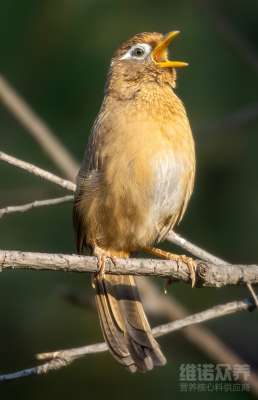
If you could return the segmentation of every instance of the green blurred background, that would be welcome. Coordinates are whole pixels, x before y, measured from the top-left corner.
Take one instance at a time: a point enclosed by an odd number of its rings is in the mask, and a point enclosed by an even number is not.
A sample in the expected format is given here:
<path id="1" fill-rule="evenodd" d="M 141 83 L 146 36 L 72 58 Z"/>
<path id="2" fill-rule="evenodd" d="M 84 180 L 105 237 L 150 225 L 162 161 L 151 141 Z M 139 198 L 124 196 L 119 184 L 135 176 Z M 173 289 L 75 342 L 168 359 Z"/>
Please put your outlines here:
<path id="1" fill-rule="evenodd" d="M 81 160 L 89 131 L 102 100 L 104 82 L 112 53 L 121 42 L 140 31 L 166 31 L 180 29 L 182 34 L 173 45 L 173 55 L 189 62 L 191 67 L 179 72 L 177 93 L 183 100 L 188 111 L 196 141 L 198 163 L 196 187 L 188 212 L 178 231 L 210 251 L 232 262 L 257 263 L 258 255 L 258 134 L 257 74 L 258 70 L 258 3 L 251 0 L 236 0 L 207 2 L 179 0 L 168 1 L 140 0 L 121 1 L 95 0 L 2 0 L 0 7 L 0 71 L 54 130 L 76 159 Z M 88 275 L 62 273 L 8 272 L 1 274 L 0 285 L 0 373 L 35 365 L 34 353 L 94 343 L 102 339 L 95 311 L 89 308 L 75 308 L 62 298 L 64 288 L 92 293 Z M 62 370 L 39 377 L 32 377 L 2 385 L 0 391 L 0 399 L 92 398 L 133 399 L 163 399 L 208 396 L 213 399 L 230 397 L 251 398 L 249 393 L 182 393 L 178 391 L 180 363 L 208 363 L 213 361 L 191 345 L 179 333 L 160 340 L 168 361 L 167 366 L 145 375 L 131 375 L 117 365 L 107 353 L 85 358 Z M 70 253 L 75 251 L 71 215 L 72 207 L 71 203 L 54 207 L 37 209 L 25 214 L 5 216 L 0 221 L 0 248 Z M 257 314 L 245 312 L 206 324 L 254 368 L 258 370 Z M 1 162 L 0 167 L 0 207 L 61 195 L 65 191 Z M 18 157 L 60 174 L 56 166 L 6 109 L 0 105 L 0 149 Z M 182 284 L 175 284 L 169 290 L 193 313 L 226 301 L 243 298 L 248 295 L 246 288 L 209 289 L 193 290 Z"/>

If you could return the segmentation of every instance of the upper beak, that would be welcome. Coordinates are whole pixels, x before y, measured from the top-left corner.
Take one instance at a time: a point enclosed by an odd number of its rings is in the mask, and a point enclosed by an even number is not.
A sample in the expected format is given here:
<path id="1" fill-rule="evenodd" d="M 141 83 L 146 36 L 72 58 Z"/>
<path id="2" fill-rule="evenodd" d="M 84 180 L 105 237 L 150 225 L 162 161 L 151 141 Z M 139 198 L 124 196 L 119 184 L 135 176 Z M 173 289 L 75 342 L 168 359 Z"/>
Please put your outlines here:
<path id="1" fill-rule="evenodd" d="M 166 36 L 153 50 L 152 53 L 152 58 L 156 65 L 157 64 L 159 67 L 164 68 L 179 68 L 188 66 L 188 63 L 180 61 L 177 61 L 167 60 L 167 49 L 172 40 L 181 32 L 179 31 L 170 31 Z"/>

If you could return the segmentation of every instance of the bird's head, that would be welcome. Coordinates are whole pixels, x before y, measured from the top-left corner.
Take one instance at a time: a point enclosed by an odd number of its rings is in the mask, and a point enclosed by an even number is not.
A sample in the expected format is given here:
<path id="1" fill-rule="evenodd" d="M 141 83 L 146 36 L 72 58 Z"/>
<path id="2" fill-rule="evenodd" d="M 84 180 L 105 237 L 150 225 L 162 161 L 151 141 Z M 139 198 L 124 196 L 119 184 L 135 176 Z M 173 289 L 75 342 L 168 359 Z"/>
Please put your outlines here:
<path id="1" fill-rule="evenodd" d="M 111 61 L 110 78 L 120 81 L 120 85 L 122 81 L 134 84 L 133 83 L 150 81 L 166 81 L 170 82 L 172 86 L 175 86 L 175 80 L 176 76 L 175 69 L 184 67 L 188 65 L 188 63 L 181 61 L 177 61 L 169 59 L 169 55 L 168 46 L 179 33 L 179 31 L 172 31 L 165 35 L 155 32 L 150 33 L 146 32 L 137 34 L 133 37 L 121 45 L 115 53 Z"/>

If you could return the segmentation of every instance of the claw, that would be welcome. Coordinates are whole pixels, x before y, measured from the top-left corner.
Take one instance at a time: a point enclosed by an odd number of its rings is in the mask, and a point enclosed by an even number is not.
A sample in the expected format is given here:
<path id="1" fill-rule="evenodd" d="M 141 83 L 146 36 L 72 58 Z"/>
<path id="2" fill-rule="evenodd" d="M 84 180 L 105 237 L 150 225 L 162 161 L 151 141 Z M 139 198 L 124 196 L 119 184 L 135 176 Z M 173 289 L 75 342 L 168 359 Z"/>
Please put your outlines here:
<path id="1" fill-rule="evenodd" d="M 187 266 L 189 270 L 191 281 L 191 286 L 193 289 L 196 285 L 196 272 L 197 266 L 195 261 L 191 258 L 184 255 L 180 256 L 178 257 L 180 257 L 182 262 L 184 262 Z"/>
<path id="2" fill-rule="evenodd" d="M 172 253 L 153 247 L 154 248 L 144 248 L 144 250 L 151 254 L 156 256 L 162 258 L 175 261 L 178 263 L 178 262 L 182 262 L 187 265 L 189 271 L 192 284 L 191 283 L 192 288 L 194 288 L 196 284 L 196 273 L 197 265 L 195 261 L 190 257 L 183 255 L 179 255 Z M 164 291 L 166 295 L 167 292 L 167 288 L 168 286 L 171 282 L 171 280 L 168 280 L 165 286 Z"/>
<path id="3" fill-rule="evenodd" d="M 97 272 L 93 274 L 92 281 L 92 286 L 95 290 L 95 280 L 97 279 L 101 279 L 102 281 L 105 275 L 105 272 L 106 256 L 102 254 L 98 254 L 96 255 L 97 259 L 98 272 L 97 270 Z"/>
<path id="4" fill-rule="evenodd" d="M 109 256 L 110 259 L 114 266 L 115 268 L 117 265 L 117 257 L 115 256 Z"/>
<path id="5" fill-rule="evenodd" d="M 96 277 L 100 278 L 98 279 L 103 279 L 105 274 L 106 262 L 107 258 L 109 258 L 115 267 L 117 264 L 117 260 L 116 256 L 114 256 L 108 251 L 104 250 L 98 246 L 95 245 L 93 254 L 97 257 L 97 262 L 98 270 L 96 273 Z"/>

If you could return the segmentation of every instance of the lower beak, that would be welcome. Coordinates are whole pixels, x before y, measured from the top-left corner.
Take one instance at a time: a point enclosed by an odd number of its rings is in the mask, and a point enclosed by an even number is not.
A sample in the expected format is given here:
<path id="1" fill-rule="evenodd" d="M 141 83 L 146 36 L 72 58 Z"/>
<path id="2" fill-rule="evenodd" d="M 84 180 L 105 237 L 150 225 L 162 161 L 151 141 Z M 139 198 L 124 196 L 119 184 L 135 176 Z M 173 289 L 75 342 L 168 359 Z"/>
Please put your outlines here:
<path id="1" fill-rule="evenodd" d="M 172 40 L 181 32 L 179 31 L 173 31 L 168 33 L 162 41 L 153 49 L 152 54 L 152 58 L 155 64 L 162 68 L 179 68 L 188 66 L 188 63 L 180 61 L 177 61 L 167 60 L 167 49 Z"/>

